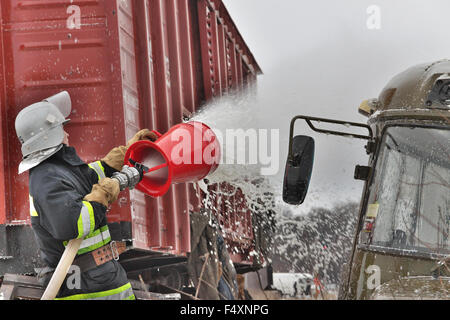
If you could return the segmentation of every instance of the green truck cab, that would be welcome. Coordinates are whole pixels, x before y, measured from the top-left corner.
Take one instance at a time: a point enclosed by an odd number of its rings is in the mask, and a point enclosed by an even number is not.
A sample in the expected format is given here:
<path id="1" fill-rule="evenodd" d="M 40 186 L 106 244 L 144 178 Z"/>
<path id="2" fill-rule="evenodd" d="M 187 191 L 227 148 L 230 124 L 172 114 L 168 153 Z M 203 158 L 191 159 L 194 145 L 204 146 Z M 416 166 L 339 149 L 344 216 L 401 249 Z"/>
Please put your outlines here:
<path id="1" fill-rule="evenodd" d="M 297 205 L 304 201 L 310 180 L 314 156 L 314 140 L 307 136 L 294 136 L 294 126 L 297 119 L 305 120 L 313 131 L 367 140 L 366 150 L 369 157 L 368 166 L 356 166 L 354 177 L 365 181 L 350 258 L 343 271 L 339 292 L 339 299 L 450 299 L 450 78 L 450 60 L 442 60 L 433 63 L 414 66 L 394 77 L 382 91 L 378 99 L 364 100 L 358 111 L 368 117 L 367 124 L 356 123 L 304 116 L 297 116 L 292 119 L 288 154 L 283 189 L 283 201 Z M 318 128 L 317 124 L 330 123 L 362 128 L 369 133 L 364 135 Z"/>

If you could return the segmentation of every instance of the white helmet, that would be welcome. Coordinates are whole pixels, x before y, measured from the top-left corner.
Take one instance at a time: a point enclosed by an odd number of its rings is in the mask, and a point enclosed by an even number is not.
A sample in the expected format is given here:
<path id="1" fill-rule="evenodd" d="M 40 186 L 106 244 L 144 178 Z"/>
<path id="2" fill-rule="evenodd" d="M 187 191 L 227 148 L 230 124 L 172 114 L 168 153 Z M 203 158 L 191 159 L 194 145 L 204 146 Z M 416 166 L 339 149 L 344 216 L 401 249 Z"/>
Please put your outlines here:
<path id="1" fill-rule="evenodd" d="M 64 139 L 64 132 L 63 125 L 69 121 L 68 117 L 71 111 L 71 100 L 68 92 L 64 91 L 55 95 L 40 102 L 31 105 L 20 111 L 16 118 L 15 123 L 16 133 L 22 145 L 21 149 L 24 160 L 40 152 L 61 146 Z M 41 161 L 46 160 L 41 158 Z"/>

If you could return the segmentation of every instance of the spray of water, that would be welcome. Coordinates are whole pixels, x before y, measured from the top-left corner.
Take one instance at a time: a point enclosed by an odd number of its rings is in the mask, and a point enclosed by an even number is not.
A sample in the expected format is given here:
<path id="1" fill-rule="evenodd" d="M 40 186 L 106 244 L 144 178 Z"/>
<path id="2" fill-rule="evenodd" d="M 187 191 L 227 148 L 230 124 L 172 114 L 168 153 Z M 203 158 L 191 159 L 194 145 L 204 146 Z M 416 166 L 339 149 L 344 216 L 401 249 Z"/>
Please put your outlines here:
<path id="1" fill-rule="evenodd" d="M 237 156 L 244 154 L 248 154 L 248 144 L 236 144 L 226 139 L 222 139 L 221 144 L 222 162 L 216 171 L 207 178 L 207 184 L 209 185 L 226 182 L 241 190 L 244 193 L 249 204 L 254 203 L 257 199 L 261 199 L 265 193 L 279 194 L 280 192 L 271 186 L 269 181 L 266 176 L 261 175 L 261 163 L 252 164 L 247 161 L 246 163 L 239 163 Z M 193 116 L 190 120 L 202 122 L 209 126 L 215 133 L 220 132 L 224 137 L 227 130 L 233 130 L 242 129 L 245 131 L 249 129 L 259 129 L 258 123 L 254 116 L 257 106 L 257 102 L 256 97 L 250 93 L 248 94 L 231 94 L 214 101 Z M 230 148 L 234 148 L 233 152 L 228 152 Z M 205 189 L 206 183 L 201 186 Z M 261 207 L 261 203 L 257 206 L 254 207 Z"/>
<path id="2" fill-rule="evenodd" d="M 261 174 L 261 164 L 240 163 L 236 160 L 237 155 L 248 154 L 247 144 L 238 145 L 226 139 L 222 139 L 221 144 L 222 161 L 217 170 L 203 181 L 199 182 L 200 187 L 206 195 L 203 201 L 204 207 L 218 214 L 221 209 L 216 207 L 217 198 L 225 198 L 225 207 L 233 211 L 237 204 L 230 203 L 230 199 L 238 199 L 244 197 L 246 206 L 250 210 L 252 217 L 253 232 L 270 239 L 274 228 L 275 208 L 274 200 L 279 191 L 271 185 L 269 179 Z M 213 101 L 192 117 L 190 120 L 205 123 L 217 134 L 218 132 L 225 137 L 225 131 L 241 129 L 246 130 L 259 128 L 258 123 L 254 116 L 257 102 L 254 94 L 250 91 L 245 94 L 231 94 Z M 230 248 L 237 253 L 240 248 Z M 227 152 L 230 148 L 234 148 L 233 152 Z"/>
<path id="3" fill-rule="evenodd" d="M 364 149 L 353 141 L 348 141 L 343 138 L 330 137 L 312 132 L 305 124 L 298 124 L 295 134 L 312 135 L 316 142 L 316 157 L 311 184 L 305 202 L 299 207 L 285 205 L 282 200 L 282 188 L 284 168 L 287 154 L 289 124 L 292 117 L 298 114 L 333 118 L 358 122 L 354 115 L 354 108 L 349 108 L 349 102 L 356 100 L 347 90 L 348 84 L 342 84 L 342 72 L 330 73 L 331 67 L 325 67 L 328 76 L 335 85 L 327 88 L 326 95 L 323 91 L 323 73 L 317 72 L 317 65 L 308 65 L 301 61 L 311 61 L 310 55 L 303 60 L 297 57 L 294 61 L 284 61 L 282 65 L 274 66 L 272 71 L 266 69 L 266 75 L 259 81 L 257 93 L 253 92 L 231 94 L 211 102 L 194 115 L 191 120 L 203 122 L 213 129 L 222 132 L 228 129 L 279 129 L 280 134 L 278 155 L 280 160 L 278 173 L 271 176 L 261 176 L 261 165 L 237 164 L 235 160 L 227 158 L 230 146 L 226 140 L 221 145 L 225 163 L 235 163 L 220 165 L 215 173 L 207 177 L 207 182 L 201 182 L 200 186 L 206 195 L 204 206 L 214 211 L 218 210 L 215 206 L 215 199 L 222 195 L 227 196 L 242 191 L 254 217 L 264 216 L 265 222 L 254 224 L 255 228 L 265 228 L 259 226 L 271 226 L 275 221 L 267 221 L 267 211 L 276 212 L 276 224 L 280 227 L 289 222 L 284 213 L 305 216 L 318 207 L 333 210 L 339 202 L 346 203 L 360 196 L 359 185 L 355 185 L 351 171 L 355 164 L 367 161 Z M 234 155 L 249 153 L 246 149 L 233 144 Z M 210 187 L 223 182 L 230 184 L 233 188 L 219 189 Z M 310 239 L 302 239 L 306 242 L 311 246 Z"/>

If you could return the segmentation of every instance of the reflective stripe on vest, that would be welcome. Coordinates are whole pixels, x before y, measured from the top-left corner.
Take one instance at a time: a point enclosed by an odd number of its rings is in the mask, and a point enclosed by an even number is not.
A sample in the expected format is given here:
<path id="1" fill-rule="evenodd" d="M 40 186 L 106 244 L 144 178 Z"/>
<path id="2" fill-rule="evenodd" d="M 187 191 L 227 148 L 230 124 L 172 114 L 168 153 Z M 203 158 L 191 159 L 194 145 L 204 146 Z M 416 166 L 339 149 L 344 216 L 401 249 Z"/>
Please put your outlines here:
<path id="1" fill-rule="evenodd" d="M 127 284 L 115 289 L 99 292 L 83 294 L 79 294 L 66 297 L 59 298 L 55 298 L 55 300 L 136 300 L 132 290 L 131 284 L 127 282 Z"/>
<path id="2" fill-rule="evenodd" d="M 77 239 L 79 239 L 87 236 L 93 232 L 95 227 L 95 220 L 92 205 L 87 201 L 83 201 L 83 203 L 78 221 L 77 223 L 78 227 L 78 235 Z"/>
<path id="3" fill-rule="evenodd" d="M 94 231 L 84 238 L 77 253 L 79 255 L 95 250 L 107 244 L 111 241 L 111 238 L 108 226 L 106 225 Z M 64 241 L 63 243 L 65 247 L 68 243 L 68 241 Z"/>
<path id="4" fill-rule="evenodd" d="M 34 206 L 33 198 L 30 194 L 29 196 L 29 200 L 30 212 L 30 216 L 32 216 L 37 217 L 38 215 L 38 214 Z"/>
<path id="5" fill-rule="evenodd" d="M 104 226 L 92 233 L 92 235 L 88 235 L 83 241 L 80 246 L 80 248 L 77 253 L 78 255 L 92 251 L 105 245 L 109 243 L 111 240 L 110 232 L 109 231 L 108 226 Z"/>
<path id="6" fill-rule="evenodd" d="M 87 165 L 96 172 L 98 176 L 98 181 L 102 180 L 101 179 L 106 177 L 103 166 L 102 167 L 101 161 L 97 161 L 89 164 Z"/>

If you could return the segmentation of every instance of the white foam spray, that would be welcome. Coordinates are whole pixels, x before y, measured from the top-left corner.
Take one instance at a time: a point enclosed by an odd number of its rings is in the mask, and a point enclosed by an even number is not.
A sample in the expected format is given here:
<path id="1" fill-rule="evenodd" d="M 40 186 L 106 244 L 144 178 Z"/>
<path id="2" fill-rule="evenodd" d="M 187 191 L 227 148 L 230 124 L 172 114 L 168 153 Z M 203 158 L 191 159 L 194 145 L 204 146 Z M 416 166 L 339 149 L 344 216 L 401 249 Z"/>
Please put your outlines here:
<path id="1" fill-rule="evenodd" d="M 256 199 L 261 198 L 265 193 L 280 194 L 280 191 L 272 187 L 269 182 L 267 177 L 261 175 L 261 169 L 262 165 L 259 163 L 239 163 L 236 158 L 239 155 L 248 154 L 248 145 L 231 143 L 226 138 L 221 143 L 222 162 L 214 173 L 207 177 L 208 185 L 219 183 L 226 182 L 240 189 L 244 194 L 249 204 L 252 204 Z M 254 116 L 257 102 L 256 97 L 251 94 L 231 94 L 223 97 L 212 102 L 191 118 L 192 121 L 198 121 L 206 124 L 215 132 L 220 132 L 222 136 L 227 130 L 250 129 L 259 129 L 258 123 Z M 229 148 L 234 148 L 233 152 L 227 152 Z M 201 182 L 202 189 L 205 189 L 205 185 Z M 232 160 L 228 157 L 232 154 Z"/>
<path id="2" fill-rule="evenodd" d="M 275 207 L 274 200 L 281 192 L 274 188 L 266 176 L 261 175 L 261 164 L 240 163 L 235 157 L 248 153 L 247 145 L 231 144 L 229 140 L 222 138 L 221 144 L 222 162 L 213 174 L 198 183 L 200 188 L 205 192 L 206 196 L 203 200 L 204 207 L 217 214 L 221 209 L 215 207 L 215 199 L 222 196 L 227 199 L 241 192 L 245 199 L 246 205 L 252 215 L 254 232 L 263 231 L 259 234 L 264 234 L 274 227 Z M 254 116 L 257 102 L 255 95 L 250 92 L 246 94 L 231 94 L 213 101 L 192 117 L 189 121 L 198 121 L 207 125 L 216 133 L 224 134 L 227 130 L 247 129 L 258 129 L 259 126 Z M 225 207 L 233 208 L 235 204 L 226 200 Z M 236 253 L 239 251 L 239 247 L 230 249 Z M 224 183 L 228 185 L 224 188 L 219 187 Z M 234 148 L 233 152 L 226 152 L 230 148 Z M 255 251 L 250 255 L 258 255 Z M 213 188 L 218 184 L 219 188 Z M 227 211 L 220 214 L 228 214 Z M 229 158 L 231 153 L 233 158 Z"/>

